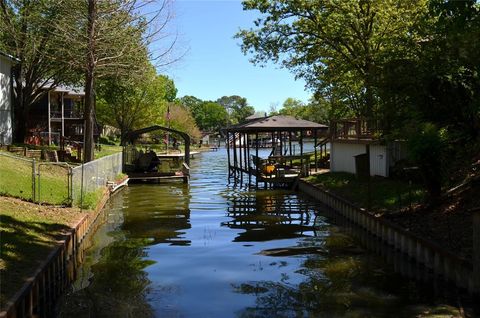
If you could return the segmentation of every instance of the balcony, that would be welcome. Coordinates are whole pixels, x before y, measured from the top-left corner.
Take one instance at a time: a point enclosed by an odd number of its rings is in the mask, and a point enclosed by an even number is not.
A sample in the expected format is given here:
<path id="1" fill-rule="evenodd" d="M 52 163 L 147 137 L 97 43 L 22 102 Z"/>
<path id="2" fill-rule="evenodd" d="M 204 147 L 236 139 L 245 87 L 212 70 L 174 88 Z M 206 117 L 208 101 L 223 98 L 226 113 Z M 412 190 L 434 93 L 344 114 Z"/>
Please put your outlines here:
<path id="1" fill-rule="evenodd" d="M 382 133 L 382 132 L 379 128 L 378 122 L 364 119 L 360 119 L 352 119 L 332 120 L 330 127 L 331 140 L 339 141 L 366 142 L 370 142 L 374 140 L 378 140 Z"/>

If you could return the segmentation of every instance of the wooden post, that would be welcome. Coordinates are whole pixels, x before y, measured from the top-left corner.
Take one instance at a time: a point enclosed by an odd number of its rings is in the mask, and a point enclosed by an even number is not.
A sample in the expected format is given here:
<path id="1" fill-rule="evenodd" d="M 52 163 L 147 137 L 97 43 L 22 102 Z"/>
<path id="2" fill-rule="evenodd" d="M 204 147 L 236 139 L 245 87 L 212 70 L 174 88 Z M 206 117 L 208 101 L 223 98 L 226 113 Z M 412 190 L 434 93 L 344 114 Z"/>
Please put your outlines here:
<path id="1" fill-rule="evenodd" d="M 290 131 L 288 132 L 289 136 L 289 154 L 291 157 L 293 153 L 292 152 L 292 132 Z"/>
<path id="2" fill-rule="evenodd" d="M 472 210 L 473 226 L 473 271 L 474 289 L 474 293 L 480 298 L 480 208 L 476 208 Z"/>
<path id="3" fill-rule="evenodd" d="M 239 166 L 240 182 L 241 184 L 243 181 L 243 174 L 242 169 L 243 171 L 242 154 L 242 133 L 239 132 L 238 135 L 238 162 Z"/>
<path id="4" fill-rule="evenodd" d="M 319 171 L 318 170 L 318 163 L 317 146 L 317 135 L 318 131 L 315 129 L 314 131 L 313 129 L 314 137 L 314 152 L 315 168 L 315 172 Z"/>
<path id="5" fill-rule="evenodd" d="M 64 92 L 61 92 L 61 137 L 62 139 L 65 135 L 65 125 L 64 108 Z"/>
<path id="6" fill-rule="evenodd" d="M 237 173 L 237 157 L 236 140 L 236 134 L 237 133 L 233 132 L 232 149 L 233 147 L 233 170 L 235 183 L 236 183 Z"/>
<path id="7" fill-rule="evenodd" d="M 246 133 L 246 143 L 247 147 L 246 156 L 246 168 L 248 172 L 248 185 L 250 188 L 251 184 L 251 174 L 250 155 L 250 140 L 249 135 L 250 134 Z"/>
<path id="8" fill-rule="evenodd" d="M 230 179 L 231 175 L 231 170 L 230 153 L 230 133 L 231 132 L 227 131 L 226 136 L 226 146 L 227 152 L 228 170 L 228 179 Z"/>
<path id="9" fill-rule="evenodd" d="M 47 96 L 48 102 L 47 100 L 48 116 L 48 145 L 51 145 L 51 100 L 50 91 L 48 91 Z"/>
<path id="10" fill-rule="evenodd" d="M 255 154 L 257 159 L 258 159 L 259 151 L 259 135 L 257 131 L 255 135 L 256 141 L 256 145 Z M 256 175 L 255 181 L 256 183 L 256 189 L 258 189 L 258 185 L 259 171 L 258 162 L 255 163 Z"/>

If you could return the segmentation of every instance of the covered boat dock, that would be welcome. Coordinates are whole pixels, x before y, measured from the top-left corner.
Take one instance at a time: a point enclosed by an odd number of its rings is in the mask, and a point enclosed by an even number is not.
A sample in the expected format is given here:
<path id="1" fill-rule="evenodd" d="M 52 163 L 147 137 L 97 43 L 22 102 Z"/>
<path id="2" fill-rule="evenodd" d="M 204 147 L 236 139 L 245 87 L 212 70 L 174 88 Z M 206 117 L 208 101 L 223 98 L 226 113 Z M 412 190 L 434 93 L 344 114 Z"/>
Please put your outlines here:
<path id="1" fill-rule="evenodd" d="M 228 179 L 238 184 L 254 185 L 257 189 L 261 183 L 264 188 L 273 187 L 291 187 L 298 178 L 310 175 L 311 169 L 318 170 L 319 164 L 328 154 L 327 148 L 328 138 L 328 126 L 321 124 L 288 116 L 277 115 L 254 119 L 241 124 L 223 129 L 227 142 L 226 141 L 228 160 Z M 272 151 L 266 158 L 260 158 L 259 149 L 263 147 L 262 141 L 267 138 L 270 140 Z M 303 145 L 306 138 L 313 140 L 314 144 L 314 153 L 305 153 Z M 294 144 L 299 145 L 297 149 Z"/>
<path id="2" fill-rule="evenodd" d="M 144 182 L 159 182 L 162 180 L 183 180 L 184 183 L 188 183 L 190 175 L 190 148 L 191 140 L 189 135 L 180 131 L 157 125 L 133 131 L 128 133 L 127 138 L 128 142 L 123 149 L 123 170 L 128 176 L 131 181 Z M 143 151 L 137 149 L 138 141 L 142 135 L 154 132 L 159 130 L 179 136 L 184 140 L 184 153 L 168 153 L 168 147 L 166 153 L 157 153 L 152 149 Z"/>

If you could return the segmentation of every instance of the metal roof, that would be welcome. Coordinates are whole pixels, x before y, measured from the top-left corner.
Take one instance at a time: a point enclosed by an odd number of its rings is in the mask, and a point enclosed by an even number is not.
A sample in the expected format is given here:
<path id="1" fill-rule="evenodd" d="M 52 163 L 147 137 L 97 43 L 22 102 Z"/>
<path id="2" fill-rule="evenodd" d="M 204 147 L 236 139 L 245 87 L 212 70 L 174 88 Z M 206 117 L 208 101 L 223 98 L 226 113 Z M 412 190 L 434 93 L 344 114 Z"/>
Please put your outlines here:
<path id="1" fill-rule="evenodd" d="M 262 112 L 264 111 L 260 112 L 256 112 L 253 114 L 245 118 L 245 120 L 250 120 L 262 118 L 266 118 L 267 116 L 266 112 Z"/>
<path id="2" fill-rule="evenodd" d="M 276 115 L 249 121 L 245 123 L 240 124 L 223 129 L 224 131 L 235 132 L 255 132 L 278 131 L 289 131 L 322 130 L 327 130 L 328 126 L 320 124 L 306 120 L 301 119 L 297 119 L 291 116 Z"/>

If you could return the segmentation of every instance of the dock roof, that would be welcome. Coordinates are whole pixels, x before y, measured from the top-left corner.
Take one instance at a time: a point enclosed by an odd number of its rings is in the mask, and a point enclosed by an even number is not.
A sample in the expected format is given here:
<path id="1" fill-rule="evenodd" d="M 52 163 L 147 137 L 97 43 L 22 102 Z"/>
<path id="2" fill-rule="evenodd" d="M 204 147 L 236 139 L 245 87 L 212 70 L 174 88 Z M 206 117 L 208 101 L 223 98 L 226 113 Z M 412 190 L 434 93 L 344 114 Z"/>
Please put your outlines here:
<path id="1" fill-rule="evenodd" d="M 260 118 L 236 125 L 223 129 L 224 131 L 229 132 L 258 132 L 281 131 L 323 130 L 327 130 L 328 126 L 310 121 L 301 119 L 297 119 L 291 116 L 276 115 L 263 118 Z"/>

